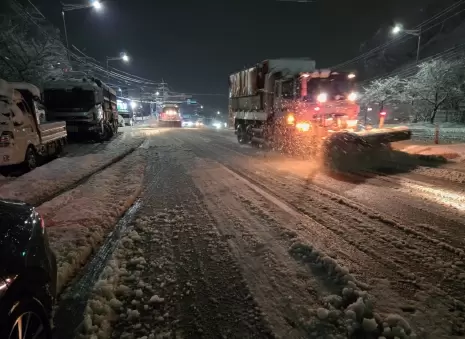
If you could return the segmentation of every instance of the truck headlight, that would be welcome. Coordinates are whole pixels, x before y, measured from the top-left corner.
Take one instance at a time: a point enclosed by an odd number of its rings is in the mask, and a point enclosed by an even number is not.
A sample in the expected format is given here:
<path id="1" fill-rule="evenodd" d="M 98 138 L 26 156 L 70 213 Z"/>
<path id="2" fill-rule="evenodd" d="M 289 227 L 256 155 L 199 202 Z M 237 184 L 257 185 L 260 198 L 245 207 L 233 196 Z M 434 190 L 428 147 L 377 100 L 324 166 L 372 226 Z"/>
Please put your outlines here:
<path id="1" fill-rule="evenodd" d="M 348 96 L 348 100 L 353 101 L 357 100 L 358 96 L 356 92 L 351 92 Z"/>
<path id="2" fill-rule="evenodd" d="M 317 97 L 317 101 L 323 103 L 327 101 L 328 99 L 328 94 L 326 93 L 320 93 Z"/>
<path id="3" fill-rule="evenodd" d="M 301 122 L 296 124 L 296 128 L 300 131 L 305 132 L 309 131 L 311 127 L 311 124 L 307 122 Z"/>

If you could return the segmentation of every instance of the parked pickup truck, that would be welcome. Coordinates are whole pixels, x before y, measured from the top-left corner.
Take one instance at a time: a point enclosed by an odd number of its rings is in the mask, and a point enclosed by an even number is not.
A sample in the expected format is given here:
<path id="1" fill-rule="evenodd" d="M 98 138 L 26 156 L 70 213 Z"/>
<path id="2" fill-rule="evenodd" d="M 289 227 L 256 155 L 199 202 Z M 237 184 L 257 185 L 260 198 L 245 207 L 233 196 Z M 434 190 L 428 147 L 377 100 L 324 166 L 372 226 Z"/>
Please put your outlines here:
<path id="1" fill-rule="evenodd" d="M 58 155 L 62 152 L 67 139 L 66 123 L 64 121 L 46 122 L 46 114 L 40 98 L 40 90 L 34 85 L 27 83 L 10 83 L 0 79 L 0 169 L 4 170 L 7 167 L 18 165 L 23 166 L 25 170 L 31 170 L 38 166 L 41 159 Z"/>

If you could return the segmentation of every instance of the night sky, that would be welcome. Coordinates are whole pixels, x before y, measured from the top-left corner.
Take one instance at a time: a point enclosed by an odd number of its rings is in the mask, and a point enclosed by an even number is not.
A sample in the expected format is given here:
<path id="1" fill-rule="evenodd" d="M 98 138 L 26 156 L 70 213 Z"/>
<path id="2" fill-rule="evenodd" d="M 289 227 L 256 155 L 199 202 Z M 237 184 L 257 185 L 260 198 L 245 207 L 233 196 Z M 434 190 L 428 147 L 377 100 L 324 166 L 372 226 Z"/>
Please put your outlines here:
<path id="1" fill-rule="evenodd" d="M 265 59 L 279 57 L 313 57 L 319 67 L 331 66 L 356 56 L 359 52 L 360 43 L 371 37 L 380 26 L 402 16 L 403 4 L 406 0 L 375 1 L 361 0 L 319 0 L 315 3 L 278 2 L 271 0 L 115 0 L 104 2 L 105 8 L 101 14 L 90 8 L 66 13 L 69 41 L 98 60 L 104 61 L 106 56 L 118 56 L 124 49 L 133 59 L 128 66 L 115 61 L 112 66 L 140 76 L 158 81 L 163 78 L 174 91 L 192 93 L 223 94 L 225 96 L 196 96 L 198 100 L 212 108 L 226 110 L 227 106 L 228 74 Z M 31 0 L 53 24 L 62 29 L 60 2 L 56 0 Z M 68 0 L 68 3 L 83 3 L 83 0 Z M 409 7 L 421 0 L 409 0 Z"/>

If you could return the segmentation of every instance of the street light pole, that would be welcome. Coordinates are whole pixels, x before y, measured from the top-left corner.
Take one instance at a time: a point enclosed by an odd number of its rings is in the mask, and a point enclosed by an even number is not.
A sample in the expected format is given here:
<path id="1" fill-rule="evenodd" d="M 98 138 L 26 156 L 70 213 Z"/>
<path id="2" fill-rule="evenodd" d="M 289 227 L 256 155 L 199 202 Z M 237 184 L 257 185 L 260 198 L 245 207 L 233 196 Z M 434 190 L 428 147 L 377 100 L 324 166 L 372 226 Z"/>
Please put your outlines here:
<path id="1" fill-rule="evenodd" d="M 71 63 L 70 56 L 69 48 L 69 44 L 67 30 L 65 16 L 65 12 L 66 11 L 62 10 L 62 17 L 64 29 L 66 43 L 67 53 L 68 62 Z"/>
<path id="2" fill-rule="evenodd" d="M 109 82 L 109 61 L 116 61 L 121 60 L 125 62 L 129 62 L 129 56 L 125 53 L 121 53 L 119 57 L 106 57 L 106 68 L 107 78 L 107 82 Z"/>
<path id="3" fill-rule="evenodd" d="M 64 29 L 66 43 L 67 53 L 68 62 L 69 62 L 71 67 L 70 53 L 69 48 L 69 43 L 67 29 L 65 16 L 65 12 L 75 10 L 90 8 L 94 7 L 97 11 L 102 9 L 102 4 L 97 0 L 96 0 L 90 4 L 84 5 L 79 4 L 79 5 L 61 3 L 62 9 L 62 17 Z"/>
<path id="4" fill-rule="evenodd" d="M 418 35 L 417 33 L 418 37 L 417 46 L 416 63 L 418 64 L 419 60 L 420 47 L 421 41 L 421 26 L 419 30 L 418 31 Z"/>
<path id="5" fill-rule="evenodd" d="M 416 62 L 418 65 L 420 52 L 421 38 L 421 25 L 419 29 L 411 30 L 405 30 L 399 25 L 397 25 L 393 27 L 392 32 L 393 34 L 397 34 L 401 32 L 405 32 L 405 33 L 410 35 L 417 36 L 418 37 L 417 44 L 416 58 Z"/>

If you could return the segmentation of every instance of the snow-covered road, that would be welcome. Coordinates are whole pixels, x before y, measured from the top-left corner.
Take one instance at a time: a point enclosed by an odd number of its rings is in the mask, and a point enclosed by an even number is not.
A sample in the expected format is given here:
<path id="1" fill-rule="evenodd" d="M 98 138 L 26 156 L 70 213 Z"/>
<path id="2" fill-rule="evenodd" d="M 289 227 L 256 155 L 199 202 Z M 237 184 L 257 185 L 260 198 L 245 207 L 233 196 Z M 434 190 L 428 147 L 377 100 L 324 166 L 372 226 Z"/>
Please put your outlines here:
<path id="1" fill-rule="evenodd" d="M 96 287 L 87 309 L 81 337 L 142 338 L 329 338 L 346 338 L 350 332 L 359 337 L 414 338 L 448 338 L 464 334 L 465 312 L 465 263 L 464 239 L 465 189 L 453 170 L 420 167 L 414 171 L 392 175 L 365 173 L 349 177 L 336 177 L 323 173 L 315 163 L 294 159 L 238 145 L 230 131 L 171 129 L 148 136 L 145 182 L 136 219 L 128 234 L 124 236 Z"/>

